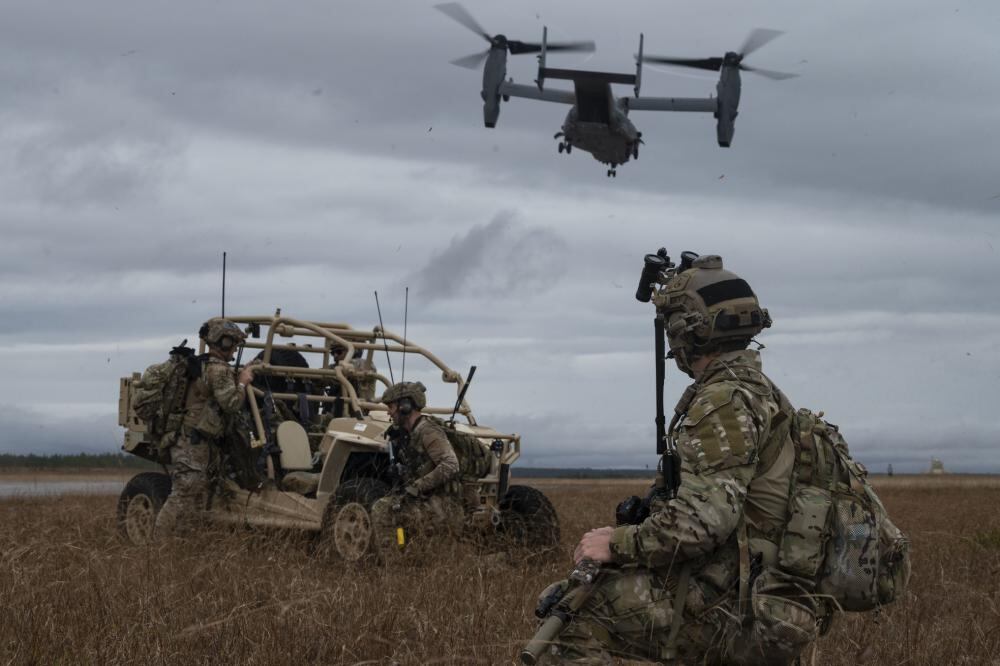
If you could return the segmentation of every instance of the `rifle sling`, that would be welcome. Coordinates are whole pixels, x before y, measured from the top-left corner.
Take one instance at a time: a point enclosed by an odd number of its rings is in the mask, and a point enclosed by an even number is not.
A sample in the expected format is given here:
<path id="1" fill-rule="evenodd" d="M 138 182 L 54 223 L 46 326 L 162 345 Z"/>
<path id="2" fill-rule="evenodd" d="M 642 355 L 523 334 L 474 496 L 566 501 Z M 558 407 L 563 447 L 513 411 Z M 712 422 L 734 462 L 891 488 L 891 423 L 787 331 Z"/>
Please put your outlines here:
<path id="1" fill-rule="evenodd" d="M 683 620 L 683 612 L 685 607 L 692 566 L 690 562 L 685 562 L 681 567 L 675 593 L 672 622 L 665 649 L 665 653 L 661 656 L 669 661 L 676 659 L 676 643 Z"/>

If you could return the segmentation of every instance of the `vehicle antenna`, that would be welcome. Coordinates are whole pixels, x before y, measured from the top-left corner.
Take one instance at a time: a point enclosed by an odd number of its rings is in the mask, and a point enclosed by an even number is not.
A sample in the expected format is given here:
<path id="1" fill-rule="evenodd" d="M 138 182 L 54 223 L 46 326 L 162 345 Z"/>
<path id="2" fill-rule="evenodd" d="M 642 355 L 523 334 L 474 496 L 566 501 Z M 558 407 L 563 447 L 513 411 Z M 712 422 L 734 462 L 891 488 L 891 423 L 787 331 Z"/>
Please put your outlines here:
<path id="1" fill-rule="evenodd" d="M 453 425 L 461 406 L 476 370 L 476 366 L 472 365 L 465 381 L 462 386 L 461 390 L 458 395 L 452 414 L 447 422 L 449 425 Z"/>
<path id="2" fill-rule="evenodd" d="M 385 335 L 385 331 L 380 308 L 377 290 L 374 291 L 380 327 L 380 332 L 383 342 L 385 352 L 387 359 L 387 363 L 390 374 L 390 378 L 393 384 L 395 384 L 391 366 L 391 361 L 388 349 L 387 341 Z"/>
<path id="3" fill-rule="evenodd" d="M 225 316 L 225 298 L 226 276 L 226 262 L 227 254 L 224 250 L 223 254 L 222 277 L 221 317 L 224 318 Z"/>
<path id="4" fill-rule="evenodd" d="M 404 324 L 403 347 L 402 367 L 401 376 L 401 381 L 405 381 L 405 372 L 407 340 L 408 305 L 408 285 L 405 289 L 404 312 Z"/>

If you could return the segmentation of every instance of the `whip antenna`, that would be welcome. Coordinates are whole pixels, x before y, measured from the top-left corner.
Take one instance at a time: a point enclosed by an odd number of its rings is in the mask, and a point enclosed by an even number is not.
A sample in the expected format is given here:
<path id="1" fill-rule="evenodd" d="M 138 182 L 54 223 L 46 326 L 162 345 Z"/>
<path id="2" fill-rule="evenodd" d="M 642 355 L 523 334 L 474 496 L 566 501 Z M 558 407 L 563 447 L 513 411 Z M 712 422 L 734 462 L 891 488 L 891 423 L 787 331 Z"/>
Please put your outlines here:
<path id="1" fill-rule="evenodd" d="M 377 291 L 374 292 L 380 327 L 380 331 L 387 360 L 387 363 L 390 374 L 390 378 L 393 384 L 395 383 L 391 366 L 391 362 L 387 342 L 385 335 L 385 331 L 381 313 Z"/>
<path id="2" fill-rule="evenodd" d="M 407 338 L 408 307 L 408 285 L 405 289 L 404 312 L 404 324 L 403 347 L 402 367 L 401 376 L 401 381 L 405 381 L 406 350 L 407 346 L 406 342 Z"/>
<path id="3" fill-rule="evenodd" d="M 221 317 L 225 318 L 225 299 L 226 277 L 226 260 L 227 254 L 224 250 L 223 254 L 222 277 L 221 311 Z"/>

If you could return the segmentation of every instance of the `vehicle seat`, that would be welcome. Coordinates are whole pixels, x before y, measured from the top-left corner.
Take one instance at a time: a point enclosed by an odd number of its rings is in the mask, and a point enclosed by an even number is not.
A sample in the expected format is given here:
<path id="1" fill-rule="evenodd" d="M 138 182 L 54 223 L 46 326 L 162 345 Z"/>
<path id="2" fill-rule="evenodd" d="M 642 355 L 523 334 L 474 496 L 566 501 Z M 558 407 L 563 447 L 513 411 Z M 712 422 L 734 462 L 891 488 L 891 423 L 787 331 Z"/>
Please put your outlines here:
<path id="1" fill-rule="evenodd" d="M 280 451 L 280 464 L 285 473 L 282 479 L 282 487 L 287 491 L 308 495 L 314 494 L 318 487 L 320 474 L 312 472 L 312 454 L 309 444 L 308 435 L 304 428 L 296 421 L 284 421 L 278 427 L 276 434 Z"/>

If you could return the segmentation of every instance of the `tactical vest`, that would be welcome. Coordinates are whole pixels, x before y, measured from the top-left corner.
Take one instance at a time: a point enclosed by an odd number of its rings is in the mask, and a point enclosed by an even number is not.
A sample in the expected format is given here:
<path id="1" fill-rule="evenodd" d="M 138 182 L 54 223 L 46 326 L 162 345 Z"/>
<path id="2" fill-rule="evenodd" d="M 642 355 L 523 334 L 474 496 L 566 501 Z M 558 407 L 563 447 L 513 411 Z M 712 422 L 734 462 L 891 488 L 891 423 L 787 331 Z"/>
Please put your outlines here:
<path id="1" fill-rule="evenodd" d="M 226 427 L 226 421 L 214 397 L 206 377 L 208 371 L 206 367 L 202 372 L 198 380 L 192 382 L 187 394 L 183 424 L 185 428 L 191 428 L 198 431 L 201 435 L 211 438 L 218 438 L 224 434 Z M 206 366 L 211 365 L 220 364 L 226 367 L 228 373 L 233 371 L 226 363 L 210 356 L 205 362 Z"/>
<path id="2" fill-rule="evenodd" d="M 406 481 L 411 482 L 424 476 L 432 471 L 436 466 L 426 450 L 422 433 L 424 428 L 434 426 L 426 423 L 422 428 L 418 422 L 417 428 L 395 452 L 396 457 L 406 470 Z M 460 496 L 462 491 L 461 478 L 453 478 L 432 490 L 430 494 Z M 425 414 L 421 419 L 426 419 L 431 423 L 435 423 L 437 419 L 429 419 Z M 447 437 L 447 428 L 443 428 Z M 461 468 L 461 459 L 458 460 Z"/>

